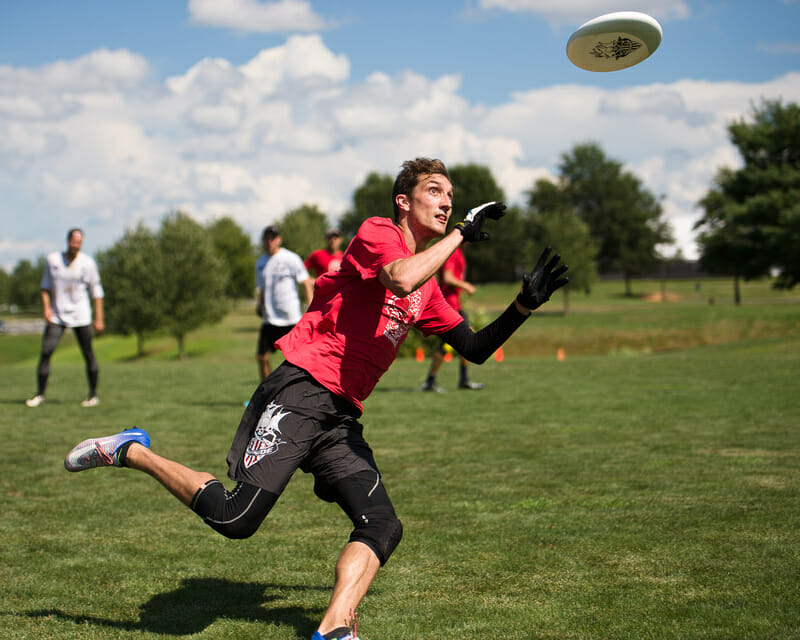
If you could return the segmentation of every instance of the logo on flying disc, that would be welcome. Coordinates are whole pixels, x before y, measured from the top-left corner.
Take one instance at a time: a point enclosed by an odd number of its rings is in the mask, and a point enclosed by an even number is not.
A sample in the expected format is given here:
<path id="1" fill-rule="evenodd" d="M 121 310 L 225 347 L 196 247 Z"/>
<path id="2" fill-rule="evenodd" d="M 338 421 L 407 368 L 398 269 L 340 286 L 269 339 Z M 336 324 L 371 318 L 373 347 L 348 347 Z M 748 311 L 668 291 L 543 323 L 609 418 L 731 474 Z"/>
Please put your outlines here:
<path id="1" fill-rule="evenodd" d="M 594 47 L 588 53 L 596 58 L 602 58 L 618 60 L 629 55 L 641 47 L 641 43 L 625 37 L 620 37 L 610 42 L 597 42 Z"/>

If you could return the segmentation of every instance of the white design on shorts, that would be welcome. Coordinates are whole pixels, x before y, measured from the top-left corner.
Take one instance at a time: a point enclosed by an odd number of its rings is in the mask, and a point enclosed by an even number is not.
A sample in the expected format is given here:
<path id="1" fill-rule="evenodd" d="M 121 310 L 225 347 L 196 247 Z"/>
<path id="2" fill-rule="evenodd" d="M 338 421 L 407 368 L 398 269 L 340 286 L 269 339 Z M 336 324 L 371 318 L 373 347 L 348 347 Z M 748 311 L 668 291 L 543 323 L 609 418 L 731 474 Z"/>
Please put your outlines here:
<path id="1" fill-rule="evenodd" d="M 260 461 L 266 456 L 276 453 L 280 445 L 286 443 L 281 438 L 282 433 L 279 426 L 281 419 L 290 413 L 282 410 L 282 406 L 270 401 L 257 425 L 253 436 L 249 442 L 244 455 L 245 468 L 249 468 Z"/>

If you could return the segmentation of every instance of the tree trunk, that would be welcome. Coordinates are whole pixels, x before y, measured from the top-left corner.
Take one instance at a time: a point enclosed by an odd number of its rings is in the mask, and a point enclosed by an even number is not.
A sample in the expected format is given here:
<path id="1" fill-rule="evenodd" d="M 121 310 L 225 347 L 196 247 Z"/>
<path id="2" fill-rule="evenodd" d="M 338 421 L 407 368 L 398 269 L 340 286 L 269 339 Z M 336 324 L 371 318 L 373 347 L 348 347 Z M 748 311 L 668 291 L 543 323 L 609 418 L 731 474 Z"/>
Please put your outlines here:
<path id="1" fill-rule="evenodd" d="M 140 358 L 144 356 L 144 334 L 141 332 L 137 332 L 136 337 L 137 335 L 137 358 Z"/>
<path id="2" fill-rule="evenodd" d="M 736 306 L 740 306 L 741 302 L 740 279 L 738 274 L 734 276 L 734 301 Z"/>
<path id="3" fill-rule="evenodd" d="M 176 336 L 178 344 L 179 359 L 184 361 L 185 357 L 184 335 L 180 335 Z"/>

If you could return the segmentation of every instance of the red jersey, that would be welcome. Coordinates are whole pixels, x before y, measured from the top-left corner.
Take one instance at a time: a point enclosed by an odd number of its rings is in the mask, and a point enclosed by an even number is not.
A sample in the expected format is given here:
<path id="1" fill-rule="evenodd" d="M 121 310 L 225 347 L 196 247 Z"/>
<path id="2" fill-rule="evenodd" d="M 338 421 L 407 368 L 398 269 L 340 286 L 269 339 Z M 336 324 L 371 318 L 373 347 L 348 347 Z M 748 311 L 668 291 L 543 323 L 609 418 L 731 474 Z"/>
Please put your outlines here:
<path id="1" fill-rule="evenodd" d="M 304 262 L 305 268 L 314 273 L 315 277 L 319 276 L 328 271 L 335 271 L 340 268 L 341 262 L 343 256 L 342 252 L 338 250 L 332 253 L 326 248 L 322 248 L 312 252 Z"/>
<path id="2" fill-rule="evenodd" d="M 442 267 L 439 273 L 439 285 L 446 300 L 455 310 L 461 310 L 460 298 L 461 288 L 448 285 L 443 282 L 443 275 L 444 271 L 449 271 L 459 280 L 464 280 L 466 272 L 466 260 L 460 246 L 459 246 Z"/>
<path id="3" fill-rule="evenodd" d="M 412 325 L 426 335 L 445 333 L 461 323 L 463 318 L 445 301 L 435 279 L 430 279 L 417 290 L 403 298 L 396 297 L 379 282 L 378 275 L 383 267 L 396 260 L 412 256 L 400 229 L 389 218 L 375 217 L 365 221 L 343 255 L 340 271 L 324 273 L 316 280 L 313 301 L 294 329 L 276 343 L 287 360 L 309 372 L 324 387 L 354 404 L 358 409 L 396 357 L 400 346 Z"/>

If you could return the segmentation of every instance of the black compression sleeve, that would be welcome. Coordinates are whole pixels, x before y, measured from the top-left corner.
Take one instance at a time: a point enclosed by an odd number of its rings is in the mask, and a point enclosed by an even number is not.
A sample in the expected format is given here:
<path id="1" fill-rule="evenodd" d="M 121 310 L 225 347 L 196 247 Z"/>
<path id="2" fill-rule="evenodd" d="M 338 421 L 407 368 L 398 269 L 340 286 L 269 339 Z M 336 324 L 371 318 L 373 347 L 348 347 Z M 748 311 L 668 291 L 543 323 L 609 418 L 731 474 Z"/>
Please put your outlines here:
<path id="1" fill-rule="evenodd" d="M 476 333 L 470 328 L 469 323 L 465 321 L 446 333 L 442 334 L 442 338 L 455 349 L 458 353 L 471 362 L 482 365 L 522 324 L 528 316 L 520 313 L 512 303 L 497 319 Z"/>

